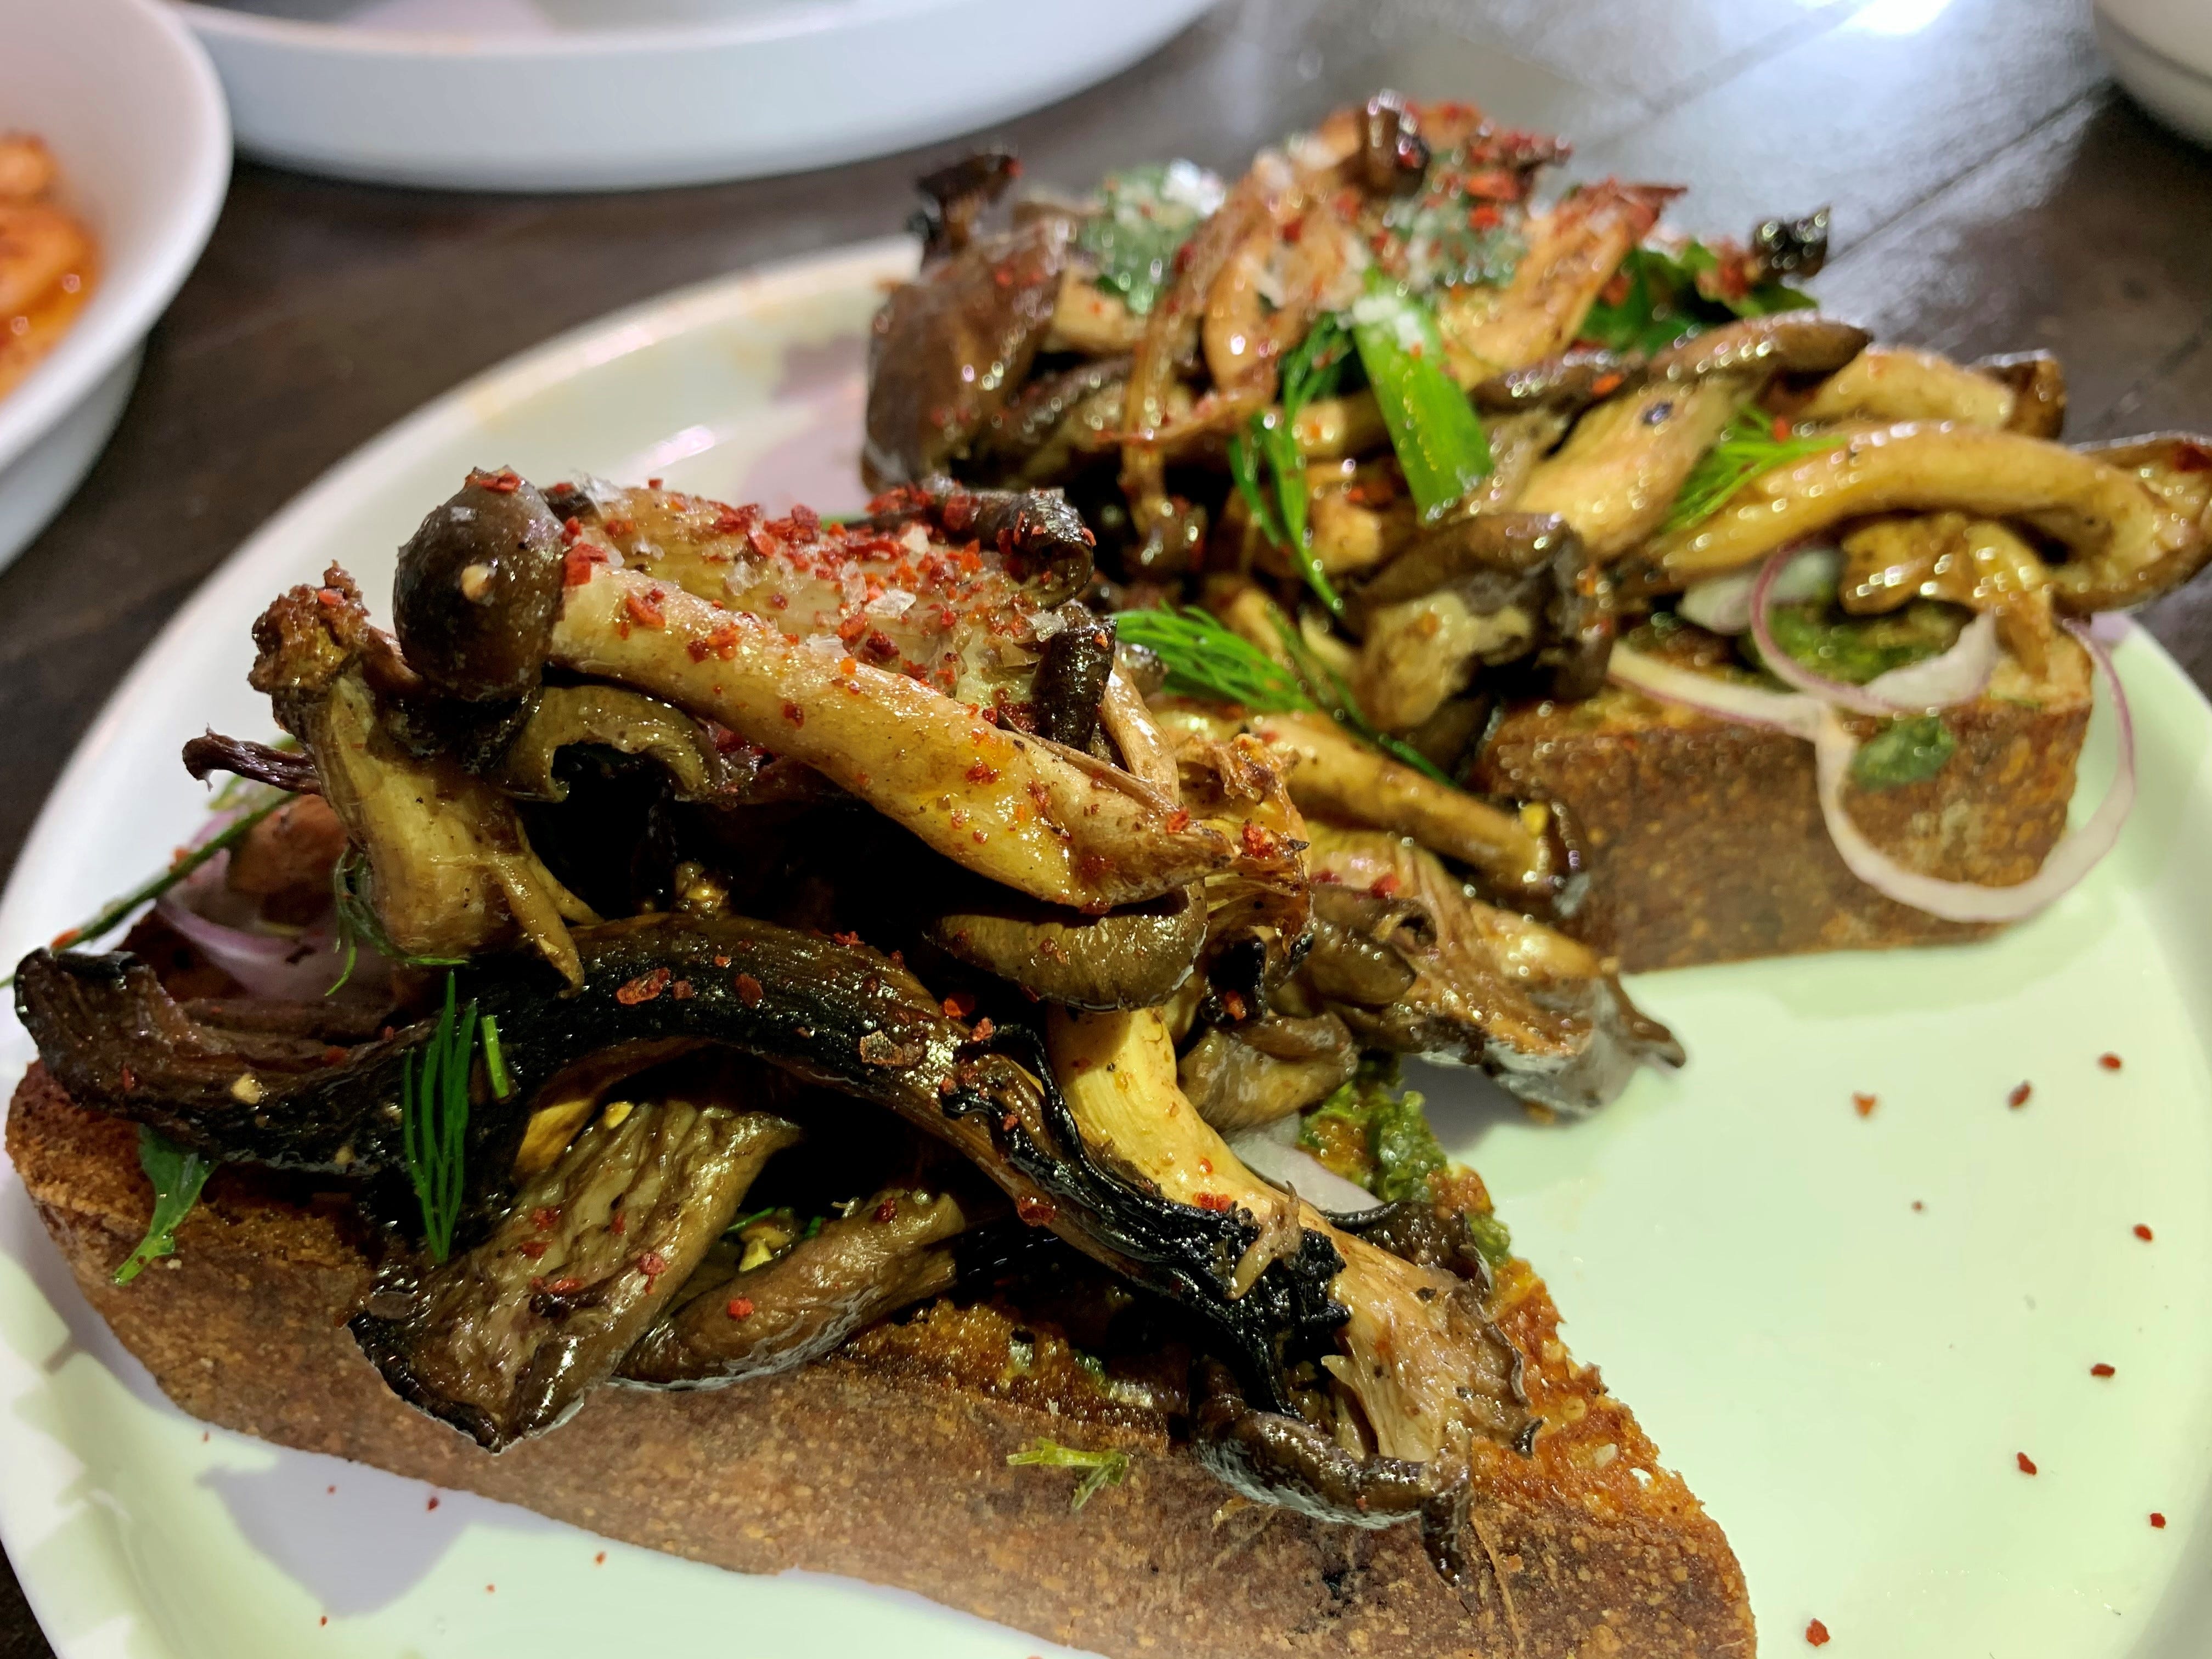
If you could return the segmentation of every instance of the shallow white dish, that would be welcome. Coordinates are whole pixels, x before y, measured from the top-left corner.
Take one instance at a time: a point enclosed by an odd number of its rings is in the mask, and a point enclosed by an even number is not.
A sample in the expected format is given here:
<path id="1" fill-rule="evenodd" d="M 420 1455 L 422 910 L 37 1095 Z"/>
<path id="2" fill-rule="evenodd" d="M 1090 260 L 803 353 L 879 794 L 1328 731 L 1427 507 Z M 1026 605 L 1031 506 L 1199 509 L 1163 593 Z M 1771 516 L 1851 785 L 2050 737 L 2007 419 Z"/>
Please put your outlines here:
<path id="1" fill-rule="evenodd" d="M 2200 0 L 2096 0 L 2094 21 L 2099 43 L 2124 87 L 2151 112 L 2179 131 L 2202 143 L 2212 145 L 2212 8 Z"/>
<path id="2" fill-rule="evenodd" d="M 260 0 L 252 10 L 195 3 L 179 7 L 213 55 L 230 96 L 243 150 L 313 172 L 382 182 L 473 189 L 594 190 L 666 185 L 767 175 L 851 161 L 981 128 L 1052 101 L 1132 64 L 1195 17 L 1212 0 L 1121 0 L 1115 5 L 1039 8 L 1027 0 L 655 0 L 626 6 L 606 0 Z"/>
<path id="3" fill-rule="evenodd" d="M 1645 977 L 1636 994 L 1688 1042 L 1691 1066 L 1672 1079 L 1649 1075 L 1591 1121 L 1540 1127 L 1463 1073 L 1423 1073 L 1445 1139 L 1483 1170 L 1522 1249 L 1550 1280 L 1578 1356 L 1603 1370 L 1726 1528 L 1744 1565 L 1769 1653 L 1793 1653 L 1817 1616 L 1843 1656 L 2198 1659 L 2212 1585 L 2212 711 L 2146 635 L 2118 647 L 2142 737 L 2142 794 L 2118 854 L 2052 911 L 1999 941 L 1964 948 L 1765 963 Z M 63 1659 L 279 1659 L 679 1651 L 1020 1658 L 1048 1645 L 894 1593 L 805 1574 L 752 1580 L 604 1541 L 511 1508 L 426 1490 L 369 1469 L 205 1431 L 163 1401 L 78 1296 L 10 1172 L 0 1168 L 0 1534 Z M 0 903 L 0 960 L 11 961 L 161 861 L 204 810 L 175 752 L 201 726 L 266 734 L 267 708 L 245 684 L 250 621 L 276 591 L 340 558 L 380 599 L 398 544 L 471 465 L 644 477 L 728 497 L 853 507 L 865 319 L 913 252 L 893 241 L 685 292 L 595 325 L 480 377 L 377 439 L 296 500 L 213 576 L 129 676 L 62 778 Z M 0 1022 L 0 1080 L 11 1084 L 28 1044 L 11 1018 Z M 2110 766 L 2101 718 L 2085 770 L 2093 793 Z"/>
<path id="4" fill-rule="evenodd" d="M 0 400 L 0 565 L 4 565 L 42 528 L 89 469 L 120 416 L 136 374 L 142 341 L 204 249 L 228 185 L 231 140 L 221 90 L 206 58 L 169 8 L 153 0 L 0 0 L 0 131 L 23 130 L 42 137 L 58 155 L 69 205 L 88 221 L 100 244 L 100 279 L 71 329 L 24 380 Z"/>

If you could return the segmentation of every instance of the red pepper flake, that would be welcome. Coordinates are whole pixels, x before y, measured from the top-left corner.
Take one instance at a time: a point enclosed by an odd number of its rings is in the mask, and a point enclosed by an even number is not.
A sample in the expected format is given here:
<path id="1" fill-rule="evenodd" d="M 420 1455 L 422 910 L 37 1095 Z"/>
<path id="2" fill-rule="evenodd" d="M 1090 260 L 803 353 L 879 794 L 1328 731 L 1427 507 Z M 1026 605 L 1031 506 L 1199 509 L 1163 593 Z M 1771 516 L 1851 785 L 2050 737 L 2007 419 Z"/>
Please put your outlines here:
<path id="1" fill-rule="evenodd" d="M 1271 859 L 1277 854 L 1279 848 L 1277 838 L 1269 831 L 1259 824 L 1248 821 L 1241 827 L 1241 838 L 1246 855 L 1256 859 Z"/>
<path id="2" fill-rule="evenodd" d="M 2024 1107 L 2032 1097 L 2032 1086 L 2028 1082 L 2023 1081 L 2009 1092 L 2007 1102 L 2010 1107 L 2015 1109 Z"/>
<path id="3" fill-rule="evenodd" d="M 626 1236 L 627 1224 L 627 1212 L 617 1212 L 611 1216 L 609 1224 L 609 1230 L 617 1236 Z"/>
<path id="4" fill-rule="evenodd" d="M 689 980 L 676 980 L 672 988 L 672 994 L 676 1000 L 690 1000 L 695 994 L 694 988 Z"/>
<path id="5" fill-rule="evenodd" d="M 1869 1117 L 1875 1109 L 1878 1103 L 1876 1095 L 1864 1092 L 1855 1092 L 1852 1097 L 1852 1102 L 1856 1111 L 1862 1118 Z"/>
<path id="6" fill-rule="evenodd" d="M 495 1584 L 488 1583 L 485 1587 L 485 1590 L 487 1594 L 491 1594 L 495 1593 Z"/>
<path id="7" fill-rule="evenodd" d="M 749 1298 L 739 1297 L 729 1300 L 726 1310 L 727 1316 L 733 1321 L 742 1321 L 750 1316 L 755 1310 L 755 1304 Z"/>
<path id="8" fill-rule="evenodd" d="M 852 932 L 836 932 L 830 935 L 834 942 L 842 946 L 849 948 L 859 946 L 861 943 L 860 936 Z"/>
<path id="9" fill-rule="evenodd" d="M 1389 899 L 1397 893 L 1401 884 L 1400 878 L 1395 873 L 1386 873 L 1376 878 L 1369 884 L 1369 890 L 1372 896 L 1379 899 Z"/>
<path id="10" fill-rule="evenodd" d="M 569 547 L 563 555 L 563 582 L 566 586 L 578 586 L 588 583 L 592 579 L 595 568 L 608 562 L 608 556 L 603 550 L 579 543 Z"/>
<path id="11" fill-rule="evenodd" d="M 1200 1193 L 1194 1195 L 1192 1201 L 1196 1207 L 1211 1212 L 1226 1212 L 1235 1207 L 1235 1200 L 1228 1194 L 1207 1193 Z"/>
<path id="12" fill-rule="evenodd" d="M 757 1007 L 763 1000 L 763 988 L 758 981 L 748 973 L 741 972 L 735 976 L 734 986 L 741 1004 L 749 1009 Z"/>
<path id="13" fill-rule="evenodd" d="M 340 590 L 326 586 L 318 590 L 316 597 L 320 604 L 330 608 L 337 608 L 344 603 L 344 596 Z"/>
<path id="14" fill-rule="evenodd" d="M 878 1224 L 886 1224 L 896 1218 L 897 1212 L 897 1204 L 896 1197 L 888 1197 L 872 1212 L 873 1218 Z"/>
<path id="15" fill-rule="evenodd" d="M 996 781 L 1000 775 L 997 770 L 984 761 L 979 760 L 965 770 L 964 777 L 972 784 L 985 785 Z"/>
<path id="16" fill-rule="evenodd" d="M 522 480 L 511 468 L 504 468 L 495 474 L 479 469 L 471 469 L 465 481 L 467 484 L 484 489 L 494 493 L 514 494 L 520 486 Z"/>
<path id="17" fill-rule="evenodd" d="M 542 1259 L 550 1249 L 550 1242 L 543 1240 L 528 1240 L 517 1246 L 520 1252 L 532 1261 Z"/>
<path id="18" fill-rule="evenodd" d="M 992 1021 L 987 1017 L 977 1021 L 973 1030 L 972 1037 L 974 1041 L 981 1042 L 988 1041 L 994 1035 L 995 1028 Z"/>
<path id="19" fill-rule="evenodd" d="M 2162 1512 L 2153 1511 L 2149 1513 L 2148 1519 L 2150 1526 L 2156 1529 L 2164 1529 L 2166 1525 L 2166 1518 Z"/>
<path id="20" fill-rule="evenodd" d="M 946 1018 L 964 1020 L 973 1013 L 975 1005 L 975 999 L 972 994 L 957 993 L 943 1000 L 942 1009 Z"/>
<path id="21" fill-rule="evenodd" d="M 1026 1224 L 1033 1226 L 1046 1226 L 1057 1216 L 1056 1206 L 1048 1200 L 1024 1194 L 1018 1199 L 1016 1206 L 1018 1217 Z"/>
<path id="22" fill-rule="evenodd" d="M 1245 1000 L 1240 993 L 1231 990 L 1222 993 L 1221 1000 L 1224 1009 L 1232 1021 L 1241 1022 L 1246 1018 L 1249 1011 Z"/>
<path id="23" fill-rule="evenodd" d="M 2098 1064 L 2104 1069 L 2110 1072 L 2118 1072 L 2122 1069 L 2123 1062 L 2120 1056 L 2114 1053 L 2107 1052 L 2099 1057 Z"/>
<path id="24" fill-rule="evenodd" d="M 796 727 L 804 726 L 805 715 L 803 708 L 797 702 L 785 701 L 781 707 L 781 714 L 783 718 Z"/>
<path id="25" fill-rule="evenodd" d="M 2153 1230 L 2146 1224 L 2137 1223 L 2133 1227 L 2132 1231 L 2138 1239 L 2147 1243 L 2152 1241 L 2154 1237 Z"/>
<path id="26" fill-rule="evenodd" d="M 1164 828 L 1168 834 L 1179 834 L 1189 826 L 1191 816 L 1188 811 L 1179 809 L 1170 814 L 1165 823 Z"/>
<path id="27" fill-rule="evenodd" d="M 1806 1627 L 1805 1638 L 1808 1644 L 1818 1647 L 1826 1644 L 1831 1639 L 1830 1632 L 1823 1622 L 1816 1618 L 1810 1620 Z"/>
<path id="28" fill-rule="evenodd" d="M 329 1621 L 328 1615 L 319 1615 L 319 1626 L 326 1626 Z"/>
<path id="29" fill-rule="evenodd" d="M 634 589 L 624 595 L 624 608 L 629 618 L 640 625 L 657 629 L 665 627 L 666 619 L 661 601 L 665 598 L 664 589 L 655 586 L 641 593 Z"/>
<path id="30" fill-rule="evenodd" d="M 127 1094 L 135 1091 L 137 1082 L 135 1073 L 131 1066 L 126 1064 L 120 1066 L 119 1079 L 123 1091 Z"/>
<path id="31" fill-rule="evenodd" d="M 595 1554 L 594 1565 L 604 1565 L 607 1558 L 606 1551 L 601 1550 Z"/>
<path id="32" fill-rule="evenodd" d="M 558 1206 L 537 1206 L 532 1210 L 530 1218 L 532 1226 L 540 1231 L 550 1231 L 556 1226 L 560 1218 L 561 1211 Z"/>
<path id="33" fill-rule="evenodd" d="M 583 1287 L 583 1281 L 576 1277 L 563 1276 L 549 1281 L 532 1279 L 531 1287 L 534 1290 L 543 1290 L 555 1295 L 571 1295 Z"/>
<path id="34" fill-rule="evenodd" d="M 668 1264 L 665 1256 L 658 1251 L 648 1250 L 639 1256 L 635 1264 L 639 1271 L 649 1279 L 657 1277 L 667 1271 Z"/>
<path id="35" fill-rule="evenodd" d="M 2109 1378 L 2116 1374 L 2116 1368 L 2108 1363 L 2099 1362 L 2090 1366 L 2090 1374 L 2094 1376 L 2100 1378 Z"/>
<path id="36" fill-rule="evenodd" d="M 667 988 L 673 975 L 666 968 L 656 968 L 633 979 L 617 989 L 614 994 L 617 1001 L 624 1006 L 634 1006 L 654 1000 Z"/>
<path id="37" fill-rule="evenodd" d="M 1778 442 L 1786 442 L 1792 437 L 1791 423 L 1784 417 L 1778 416 L 1773 419 L 1771 430 L 1772 438 Z"/>
<path id="38" fill-rule="evenodd" d="M 2033 1476 L 2039 1473 L 2036 1464 L 2025 1452 L 2016 1453 L 2016 1463 L 2020 1472 L 2027 1475 Z"/>
<path id="39" fill-rule="evenodd" d="M 1924 1204 L 1923 1200 L 1914 1200 L 1910 1206 L 1915 1212 L 1921 1212 L 1924 1211 Z"/>
<path id="40" fill-rule="evenodd" d="M 441 1505 L 441 1500 L 438 1495 L 434 1493 L 428 1496 L 426 1506 L 427 1511 L 435 1511 Z"/>
<path id="41" fill-rule="evenodd" d="M 65 949 L 78 940 L 82 936 L 81 930 L 75 928 L 68 928 L 55 935 L 51 943 L 51 948 L 58 950 Z"/>
<path id="42" fill-rule="evenodd" d="M 718 954 L 713 957 L 714 965 L 719 969 L 725 969 L 730 966 L 732 958 L 726 955 Z"/>

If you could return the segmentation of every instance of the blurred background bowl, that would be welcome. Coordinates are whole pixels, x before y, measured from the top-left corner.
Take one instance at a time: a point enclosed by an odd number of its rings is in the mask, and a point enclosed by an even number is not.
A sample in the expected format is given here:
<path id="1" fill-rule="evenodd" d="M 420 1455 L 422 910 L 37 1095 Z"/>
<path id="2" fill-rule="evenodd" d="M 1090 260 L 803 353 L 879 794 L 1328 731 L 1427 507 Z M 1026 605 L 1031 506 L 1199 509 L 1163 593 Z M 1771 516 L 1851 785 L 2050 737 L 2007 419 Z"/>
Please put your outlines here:
<path id="1" fill-rule="evenodd" d="M 1134 63 L 1203 12 L 1211 0 L 1115 0 L 1113 4 L 1043 6 L 1032 0 L 251 0 L 251 4 L 179 7 L 213 57 L 228 93 L 243 151 L 305 170 L 379 182 L 473 189 L 598 190 L 680 185 L 786 173 L 884 154 L 981 127 L 1054 100 Z"/>
<path id="2" fill-rule="evenodd" d="M 2095 25 L 2098 40 L 2123 86 L 2153 114 L 2200 143 L 2212 144 L 2212 0 L 2096 0 Z"/>
<path id="3" fill-rule="evenodd" d="M 0 131 L 26 131 L 46 140 L 58 161 L 64 204 L 89 225 L 100 246 L 100 276 L 88 302 L 52 351 L 0 404 L 0 564 L 5 564 L 49 520 L 89 469 L 120 416 L 137 371 L 141 344 L 204 248 L 227 189 L 231 138 L 220 86 L 207 58 L 170 8 L 149 0 L 0 0 Z"/>

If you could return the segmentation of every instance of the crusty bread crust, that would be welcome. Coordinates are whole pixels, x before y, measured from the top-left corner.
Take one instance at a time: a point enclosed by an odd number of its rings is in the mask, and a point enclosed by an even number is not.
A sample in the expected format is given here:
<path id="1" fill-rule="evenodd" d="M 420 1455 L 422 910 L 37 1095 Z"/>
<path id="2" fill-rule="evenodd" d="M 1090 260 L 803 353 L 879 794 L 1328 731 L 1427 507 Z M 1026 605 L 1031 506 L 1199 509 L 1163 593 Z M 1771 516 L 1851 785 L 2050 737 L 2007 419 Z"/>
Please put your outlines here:
<path id="1" fill-rule="evenodd" d="M 400 1403 L 360 1355 L 343 1323 L 368 1285 L 368 1263 L 349 1236 L 350 1202 L 241 1168 L 219 1170 L 179 1233 L 179 1253 L 119 1289 L 109 1276 L 143 1232 L 151 1207 L 131 1126 L 80 1109 L 36 1066 L 16 1091 L 7 1123 L 6 1150 L 87 1297 L 182 1409 L 226 1428 L 519 1504 L 611 1537 L 750 1572 L 804 1568 L 857 1576 L 1111 1656 L 1362 1654 L 1467 1659 L 1751 1659 L 1755 1639 L 1741 1572 L 1725 1539 L 1622 1407 L 1564 1352 L 1548 1294 L 1519 1263 L 1507 1275 L 1501 1323 L 1527 1357 L 1532 1402 L 1549 1424 L 1528 1458 L 1498 1448 L 1477 1473 L 1477 1586 L 1456 1595 L 1432 1573 L 1410 1528 L 1356 1532 L 1231 1498 L 1153 1417 L 1076 1424 L 931 1371 L 921 1349 L 893 1340 L 861 1344 L 795 1373 L 708 1393 L 599 1389 L 568 1425 L 496 1456 Z M 1004 1461 L 1037 1435 L 1129 1453 L 1131 1478 L 1070 1513 L 1071 1476 Z"/>
<path id="2" fill-rule="evenodd" d="M 1807 952 L 1954 942 L 1987 936 L 1996 926 L 1949 922 L 1893 901 L 1856 879 L 1838 854 L 1819 811 L 1811 745 L 1781 732 L 1725 722 L 1610 687 L 1583 702 L 1520 704 L 1504 713 L 1485 750 L 1474 786 L 1504 796 L 1558 804 L 1584 855 L 1589 885 L 1561 927 L 1636 971 Z M 1941 772 L 1926 782 L 1850 794 L 1848 810 L 1874 843 L 1909 867 L 1948 879 L 2003 886 L 2033 877 L 2063 832 L 2090 709 L 2087 662 L 2070 641 L 2060 641 L 2061 672 L 2033 701 L 1989 695 L 1945 714 L 1958 747 Z"/>

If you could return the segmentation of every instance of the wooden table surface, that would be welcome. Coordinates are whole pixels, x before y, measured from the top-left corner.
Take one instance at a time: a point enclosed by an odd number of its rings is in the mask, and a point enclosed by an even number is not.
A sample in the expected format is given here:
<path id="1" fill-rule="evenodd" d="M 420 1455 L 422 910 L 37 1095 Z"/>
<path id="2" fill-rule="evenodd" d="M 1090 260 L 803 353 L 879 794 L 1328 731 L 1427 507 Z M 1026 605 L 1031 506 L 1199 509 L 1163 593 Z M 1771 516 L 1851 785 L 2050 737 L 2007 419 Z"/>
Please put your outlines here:
<path id="1" fill-rule="evenodd" d="M 1685 228 L 1743 234 L 1758 217 L 1833 204 L 1837 255 L 1815 287 L 1832 310 L 1956 356 L 2041 347 L 2062 356 L 2073 388 L 2069 435 L 2086 440 L 2164 428 L 2212 428 L 2212 159 L 2154 126 L 2116 90 L 2092 46 L 2086 0 L 1247 0 L 1224 4 L 1152 58 L 1099 88 L 1003 128 L 1035 179 L 1080 188 L 1112 164 L 1181 154 L 1233 174 L 1255 148 L 1380 86 L 1475 100 L 1504 121 L 1560 131 L 1578 141 L 1571 172 L 1691 184 L 1675 217 Z M 113 684 L 191 590 L 270 514 L 381 428 L 490 363 L 606 311 L 720 272 L 878 235 L 903 221 L 921 154 L 790 179 L 638 195 L 538 198 L 412 192 L 328 183 L 241 163 L 208 252 L 151 339 L 143 374 L 118 433 L 73 501 L 0 580 L 0 863 L 11 864 L 46 791 Z M 2146 620 L 2201 685 L 2212 686 L 2212 579 L 2153 608 Z M 49 1654 L 10 1575 L 0 1572 L 0 1659 Z"/>

